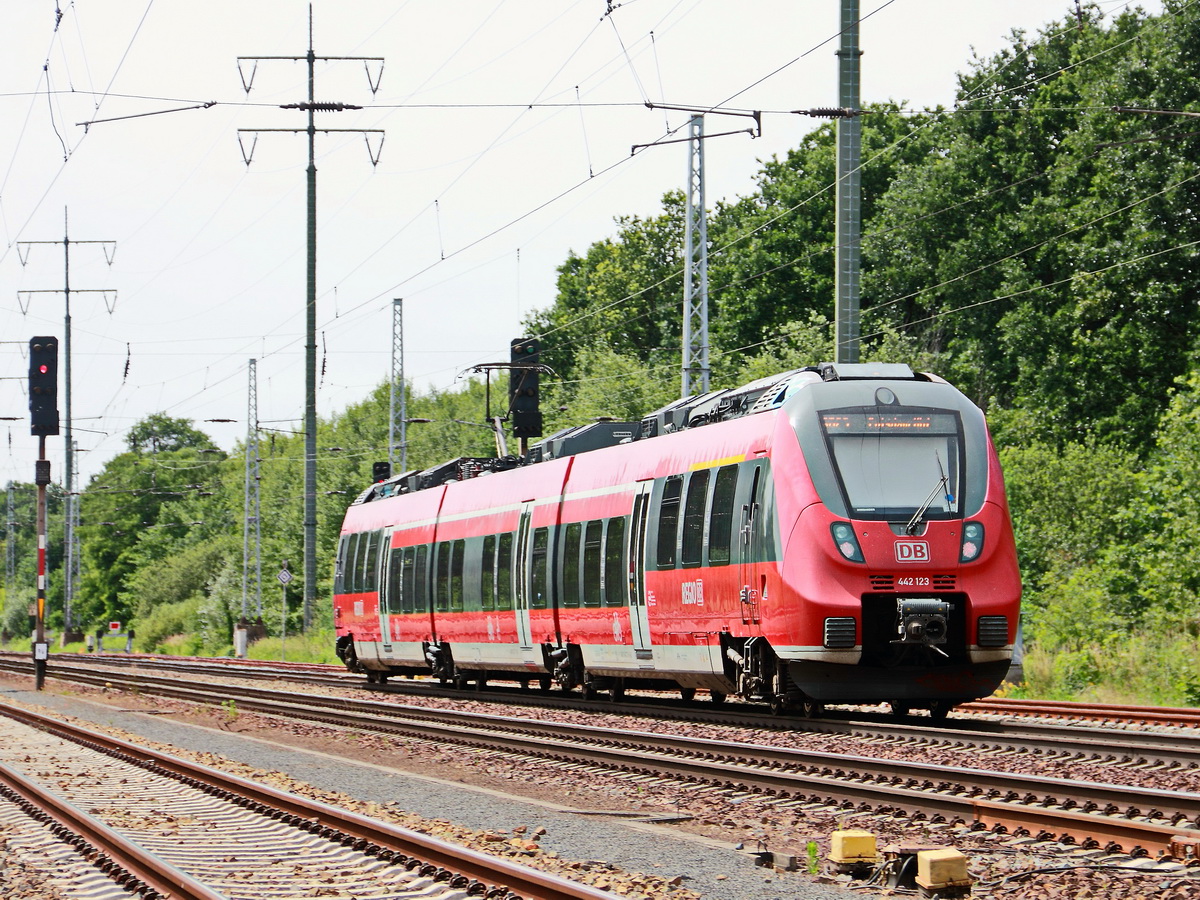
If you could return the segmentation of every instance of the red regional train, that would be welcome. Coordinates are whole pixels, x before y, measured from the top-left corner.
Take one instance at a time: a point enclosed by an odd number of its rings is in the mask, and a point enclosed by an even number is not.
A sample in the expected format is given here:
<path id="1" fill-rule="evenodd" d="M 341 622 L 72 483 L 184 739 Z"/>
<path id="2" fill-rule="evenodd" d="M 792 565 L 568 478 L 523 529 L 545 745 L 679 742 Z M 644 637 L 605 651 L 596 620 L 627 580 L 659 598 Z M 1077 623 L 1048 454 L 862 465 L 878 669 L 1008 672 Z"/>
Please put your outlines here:
<path id="1" fill-rule="evenodd" d="M 347 511 L 337 554 L 334 604 L 338 656 L 374 684 L 394 675 L 430 675 L 463 688 L 493 678 L 620 696 L 632 687 L 679 690 L 686 699 L 702 688 L 718 703 L 730 695 L 769 703 L 775 711 L 819 715 L 825 704 L 889 702 L 898 715 L 919 707 L 941 717 L 955 704 L 989 695 L 1004 679 L 1013 653 L 1021 588 L 1001 470 L 981 411 L 946 381 L 896 364 L 824 364 L 674 403 L 636 423 L 601 422 L 560 433 L 531 448 L 526 458 L 463 459 L 382 481 L 365 491 Z"/>

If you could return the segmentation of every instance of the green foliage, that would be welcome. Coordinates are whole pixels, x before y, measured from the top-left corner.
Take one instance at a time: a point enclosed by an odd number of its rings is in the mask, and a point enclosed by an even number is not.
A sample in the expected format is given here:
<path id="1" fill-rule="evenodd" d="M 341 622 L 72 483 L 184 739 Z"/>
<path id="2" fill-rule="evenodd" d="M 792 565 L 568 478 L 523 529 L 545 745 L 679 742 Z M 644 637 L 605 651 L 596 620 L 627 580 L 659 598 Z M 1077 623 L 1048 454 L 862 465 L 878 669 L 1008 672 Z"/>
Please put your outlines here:
<path id="1" fill-rule="evenodd" d="M 9 540 L 14 544 L 15 569 L 12 582 L 0 605 L 0 628 L 16 635 L 28 634 L 28 611 L 36 596 L 37 570 L 36 487 L 33 483 L 13 482 L 12 486 L 13 498 L 13 522 L 0 522 L 0 533 L 4 534 L 6 554 Z M 54 627 L 60 626 L 62 618 L 62 583 L 63 539 L 62 488 L 52 483 L 47 490 L 47 534 L 46 567 L 48 575 L 47 592 L 47 622 Z M 0 497 L 0 503 L 7 499 Z"/>
<path id="2" fill-rule="evenodd" d="M 129 450 L 110 460 L 88 486 L 81 499 L 81 541 L 83 576 L 75 608 L 82 621 L 129 620 L 133 605 L 128 593 L 130 579 L 142 565 L 168 555 L 180 540 L 187 540 L 198 523 L 203 531 L 221 532 L 233 523 L 205 498 L 220 489 L 223 452 L 214 447 L 210 438 L 190 427 L 190 423 L 155 414 L 134 427 L 129 436 Z"/>
<path id="3" fill-rule="evenodd" d="M 177 548 L 162 557 L 151 558 L 138 567 L 128 580 L 128 598 L 134 615 L 140 618 L 160 605 L 185 603 L 190 600 L 203 598 L 216 572 L 235 556 L 234 540 L 231 534 L 193 543 L 184 540 L 178 541 Z M 235 549 L 240 564 L 241 546 Z"/>
<path id="4" fill-rule="evenodd" d="M 1200 643 L 1192 636 L 1133 631 L 1102 644 L 1093 644 L 1074 651 L 1052 651 L 1040 646 L 1032 647 L 1025 659 L 1026 684 L 1012 695 L 1069 700 L 1086 700 L 1124 704 L 1139 703 L 1167 706 L 1200 706 Z"/>
<path id="5" fill-rule="evenodd" d="M 317 626 L 303 634 L 289 632 L 282 640 L 278 637 L 269 637 L 251 644 L 246 652 L 249 659 L 280 660 L 341 665 L 341 661 L 336 656 L 334 649 L 336 634 L 331 624 Z"/>
<path id="6" fill-rule="evenodd" d="M 193 646 L 189 639 L 189 650 L 179 650 L 179 642 L 184 636 L 199 635 L 199 609 L 203 598 L 196 596 L 183 601 L 168 603 L 159 603 L 139 614 L 136 627 L 135 649 L 141 652 L 162 653 L 191 653 Z"/>

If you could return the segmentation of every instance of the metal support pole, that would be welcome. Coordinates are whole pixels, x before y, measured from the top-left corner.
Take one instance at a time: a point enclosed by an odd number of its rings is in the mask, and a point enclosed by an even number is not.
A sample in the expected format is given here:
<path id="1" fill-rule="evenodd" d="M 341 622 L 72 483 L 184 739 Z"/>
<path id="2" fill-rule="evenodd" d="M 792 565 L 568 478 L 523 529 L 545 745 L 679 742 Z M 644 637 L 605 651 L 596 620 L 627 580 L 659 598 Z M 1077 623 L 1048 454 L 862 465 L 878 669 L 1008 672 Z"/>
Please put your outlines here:
<path id="1" fill-rule="evenodd" d="M 278 131 L 297 132 L 302 130 L 308 136 L 306 289 L 305 308 L 305 380 L 303 526 L 303 628 L 310 628 L 315 604 L 317 569 L 317 462 L 316 435 L 317 427 L 316 404 L 317 380 L 316 313 L 316 210 L 315 115 L 316 111 L 330 112 L 362 108 L 341 103 L 316 103 L 315 98 L 315 60 L 355 60 L 364 62 L 371 92 L 377 92 L 382 74 L 382 57 L 317 57 L 313 48 L 313 5 L 309 2 L 309 37 L 307 53 L 303 56 L 239 57 L 239 71 L 243 61 L 267 59 L 306 62 L 308 70 L 308 98 L 306 103 L 284 105 L 280 108 L 306 110 L 309 116 L 306 129 L 239 129 L 239 139 L 244 131 Z M 366 134 L 380 133 L 380 152 L 382 145 L 382 132 L 377 129 L 348 129 Z M 378 151 L 372 150 L 368 137 L 368 150 L 373 165 L 379 161 Z M 379 74 L 372 78 L 369 65 L 372 61 L 380 64 Z M 252 74 L 248 82 L 243 75 L 243 85 L 248 94 L 253 80 Z M 347 130 L 322 128 L 323 133 Z M 248 166 L 252 155 L 244 155 L 245 159 Z"/>
<path id="2" fill-rule="evenodd" d="M 6 577 L 5 584 L 7 597 L 13 596 L 15 585 L 16 559 L 17 559 L 15 532 L 16 525 L 15 516 L 15 492 L 14 483 L 10 479 L 7 488 L 6 545 Z"/>
<path id="3" fill-rule="evenodd" d="M 36 244 L 61 244 L 64 251 L 64 286 L 62 290 L 65 302 L 63 352 L 64 413 L 62 427 L 64 447 L 64 556 L 70 562 L 77 555 L 78 541 L 75 531 L 78 521 L 78 499 L 75 487 L 75 443 L 73 438 L 72 383 L 72 328 L 71 299 L 72 293 L 105 293 L 109 291 L 71 289 L 70 284 L 70 248 L 72 244 L 114 244 L 112 255 L 105 248 L 105 254 L 110 266 L 115 252 L 115 241 L 94 240 L 72 241 L 69 237 L 68 209 L 64 207 L 64 235 L 61 241 L 18 241 L 28 254 L 28 248 Z M 72 569 L 68 566 L 64 586 L 64 627 L 69 630 L 73 623 L 71 618 L 75 585 L 71 576 Z M 21 293 L 59 293 L 55 290 L 20 292 Z M 21 256 L 22 265 L 27 257 Z M 74 559 L 77 571 L 78 560 Z"/>
<path id="4" fill-rule="evenodd" d="M 316 593 L 316 551 L 317 539 L 316 486 L 316 385 L 317 381 L 316 330 L 316 182 L 315 149 L 315 57 L 313 49 L 312 7 L 310 3 L 309 15 L 308 82 L 308 143 L 309 159 L 307 171 L 307 271 L 305 368 L 306 388 L 305 422 L 304 529 L 304 568 L 303 627 L 306 631 L 311 625 Z"/>
<path id="5" fill-rule="evenodd" d="M 252 583 L 256 602 L 256 613 L 260 621 L 262 614 L 261 579 L 261 554 L 260 483 L 258 433 L 256 359 L 250 359 L 248 369 L 247 433 L 245 447 L 244 529 L 242 601 L 241 616 L 243 626 L 247 624 Z"/>
<path id="6" fill-rule="evenodd" d="M 406 406 L 406 390 L 404 374 L 403 303 L 403 299 L 397 298 L 393 301 L 392 349 L 391 360 L 391 375 L 389 399 L 389 445 L 388 460 L 393 473 L 407 471 Z M 395 450 L 400 450 L 399 469 L 395 465 Z M 399 436 L 397 443 L 397 431 Z"/>
<path id="7" fill-rule="evenodd" d="M 857 114 L 837 119 L 837 166 L 835 279 L 836 309 L 835 329 L 836 361 L 842 363 L 858 363 L 860 352 L 861 151 L 861 119 Z M 860 108 L 859 0 L 841 0 L 841 43 L 837 53 L 839 60 L 839 106 L 857 112 Z"/>
<path id="8" fill-rule="evenodd" d="M 67 494 L 71 501 L 66 518 L 68 533 L 66 540 L 66 556 L 64 568 L 64 632 L 76 632 L 78 624 L 75 619 L 73 600 L 77 593 L 81 566 L 81 549 L 79 535 L 80 507 L 79 491 Z M 73 442 L 70 456 L 76 463 L 79 450 L 77 442 Z"/>
<path id="9" fill-rule="evenodd" d="M 708 262 L 704 170 L 704 116 L 696 115 L 689 122 L 689 153 L 686 206 L 683 323 L 683 351 L 681 397 L 687 397 L 694 393 L 703 393 L 709 391 Z"/>

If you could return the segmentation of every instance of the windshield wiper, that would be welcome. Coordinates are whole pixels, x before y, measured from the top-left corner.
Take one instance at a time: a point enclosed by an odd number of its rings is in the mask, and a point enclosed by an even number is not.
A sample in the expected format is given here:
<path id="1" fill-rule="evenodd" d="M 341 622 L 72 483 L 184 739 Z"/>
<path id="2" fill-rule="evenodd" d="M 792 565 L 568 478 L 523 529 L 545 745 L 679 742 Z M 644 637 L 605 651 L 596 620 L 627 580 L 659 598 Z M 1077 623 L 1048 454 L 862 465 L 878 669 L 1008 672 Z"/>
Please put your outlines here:
<path id="1" fill-rule="evenodd" d="M 935 450 L 935 456 L 940 476 L 930 493 L 905 526 L 905 533 L 909 535 L 915 534 L 926 512 L 939 492 L 943 493 L 947 502 L 947 512 L 954 501 L 949 489 L 948 479 L 941 462 L 939 453 Z"/>

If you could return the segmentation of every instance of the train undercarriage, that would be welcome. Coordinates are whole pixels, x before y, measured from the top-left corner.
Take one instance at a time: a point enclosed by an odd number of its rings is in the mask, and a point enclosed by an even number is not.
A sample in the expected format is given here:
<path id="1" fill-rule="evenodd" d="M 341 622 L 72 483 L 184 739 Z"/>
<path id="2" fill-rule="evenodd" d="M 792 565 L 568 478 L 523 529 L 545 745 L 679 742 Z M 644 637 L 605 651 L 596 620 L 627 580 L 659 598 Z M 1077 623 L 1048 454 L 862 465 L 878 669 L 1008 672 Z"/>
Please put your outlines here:
<path id="1" fill-rule="evenodd" d="M 430 677 L 458 689 L 484 690 L 490 681 L 517 682 L 522 689 L 577 691 L 588 700 L 605 694 L 618 701 L 630 690 L 676 691 L 689 702 L 703 689 L 717 706 L 733 695 L 749 702 L 766 704 L 777 715 L 821 717 L 827 704 L 889 703 L 894 714 L 902 717 L 917 709 L 927 709 L 934 718 L 943 718 L 955 705 L 990 694 L 1001 683 L 1009 665 L 1005 659 L 983 664 L 940 660 L 941 665 L 851 665 L 782 659 L 765 638 L 720 635 L 724 672 L 711 674 L 631 672 L 612 668 L 589 668 L 584 661 L 584 648 L 577 644 L 544 644 L 540 646 L 541 666 L 487 667 L 475 662 L 456 662 L 453 647 L 448 642 L 426 641 L 422 645 L 424 664 L 395 665 L 376 659 L 360 659 L 352 634 L 339 638 L 335 651 L 350 671 L 363 674 L 369 684 L 383 684 L 393 677 Z"/>

